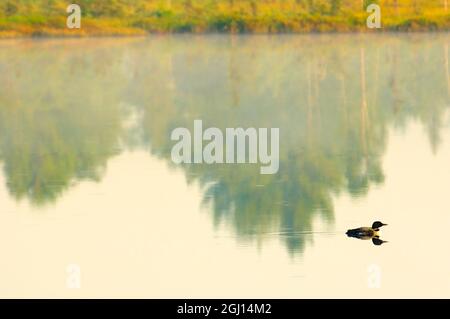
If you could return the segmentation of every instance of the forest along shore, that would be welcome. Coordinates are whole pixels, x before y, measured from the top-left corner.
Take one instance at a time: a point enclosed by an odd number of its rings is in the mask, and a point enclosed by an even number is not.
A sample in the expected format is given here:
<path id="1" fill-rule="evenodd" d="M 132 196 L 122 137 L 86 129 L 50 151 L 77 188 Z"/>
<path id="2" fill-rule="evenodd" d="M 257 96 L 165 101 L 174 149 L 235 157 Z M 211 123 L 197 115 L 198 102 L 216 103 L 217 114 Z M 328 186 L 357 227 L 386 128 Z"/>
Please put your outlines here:
<path id="1" fill-rule="evenodd" d="M 43 36 L 80 36 L 143 35 L 152 33 L 283 33 L 338 32 L 426 31 L 450 31 L 450 15 L 449 0 L 273 0 L 269 1 L 245 0 L 217 0 L 213 1 L 195 0 L 100 0 L 96 1 L 82 0 L 75 1 L 81 7 L 81 29 L 69 29 L 66 24 L 69 15 L 66 11 L 68 3 L 63 0 L 5 0 L 0 3 L 0 37 Z M 366 25 L 367 18 L 370 14 L 365 9 L 372 3 L 379 5 L 381 10 L 381 29 L 369 29 Z"/>

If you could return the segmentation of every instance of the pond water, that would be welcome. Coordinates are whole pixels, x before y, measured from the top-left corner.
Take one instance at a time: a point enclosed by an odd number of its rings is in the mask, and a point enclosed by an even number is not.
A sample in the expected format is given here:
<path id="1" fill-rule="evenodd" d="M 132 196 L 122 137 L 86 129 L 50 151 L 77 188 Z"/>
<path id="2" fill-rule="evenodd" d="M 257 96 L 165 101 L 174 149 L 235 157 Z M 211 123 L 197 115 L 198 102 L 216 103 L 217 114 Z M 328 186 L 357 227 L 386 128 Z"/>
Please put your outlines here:
<path id="1" fill-rule="evenodd" d="M 450 297 L 450 260 L 448 230 L 450 223 L 450 101 L 449 34 L 424 34 L 416 35 L 288 35 L 268 36 L 188 35 L 133 38 L 25 40 L 0 41 L 0 252 L 0 297 L 272 297 L 276 298 L 325 297 Z M 178 127 L 191 127 L 197 118 L 207 127 L 280 128 L 279 173 L 265 176 L 259 173 L 260 164 L 174 164 L 171 159 L 171 131 Z M 346 237 L 346 229 L 371 225 L 376 219 L 388 224 L 379 231 L 386 243 L 377 247 L 370 241 Z"/>

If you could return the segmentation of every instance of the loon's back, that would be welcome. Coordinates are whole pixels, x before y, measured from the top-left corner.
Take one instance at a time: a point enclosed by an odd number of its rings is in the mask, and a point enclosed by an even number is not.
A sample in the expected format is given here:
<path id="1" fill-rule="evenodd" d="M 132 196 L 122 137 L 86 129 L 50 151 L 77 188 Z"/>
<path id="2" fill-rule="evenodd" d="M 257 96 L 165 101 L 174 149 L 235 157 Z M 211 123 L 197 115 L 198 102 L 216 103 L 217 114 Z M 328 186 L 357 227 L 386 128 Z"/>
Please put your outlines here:
<path id="1" fill-rule="evenodd" d="M 377 232 L 373 229 L 369 227 L 359 227 L 361 228 L 351 229 L 346 232 L 346 233 L 349 237 L 353 237 L 363 239 L 370 239 L 377 235 Z"/>

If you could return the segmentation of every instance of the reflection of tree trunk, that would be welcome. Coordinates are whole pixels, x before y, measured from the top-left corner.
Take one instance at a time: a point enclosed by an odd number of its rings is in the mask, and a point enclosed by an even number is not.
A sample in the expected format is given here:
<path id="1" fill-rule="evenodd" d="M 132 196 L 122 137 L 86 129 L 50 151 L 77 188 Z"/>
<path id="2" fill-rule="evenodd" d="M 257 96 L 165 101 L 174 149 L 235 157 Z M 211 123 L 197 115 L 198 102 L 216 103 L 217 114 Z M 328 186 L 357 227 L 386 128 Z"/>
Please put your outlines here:
<path id="1" fill-rule="evenodd" d="M 341 92 L 341 103 L 342 115 L 344 126 L 343 126 L 347 135 L 348 133 L 351 128 L 352 123 L 349 123 L 349 119 L 347 107 L 347 103 L 346 84 L 345 77 L 346 75 L 344 71 L 340 74 Z"/>
<path id="2" fill-rule="evenodd" d="M 313 75 L 314 75 L 313 79 L 314 89 L 314 101 L 319 101 L 320 91 L 319 65 L 319 61 L 316 61 L 318 62 L 314 64 L 314 70 Z M 321 120 L 320 103 L 315 103 L 315 110 L 317 114 L 316 116 L 317 118 L 317 122 L 318 128 L 317 132 L 320 132 L 321 122 Z"/>
<path id="3" fill-rule="evenodd" d="M 448 53 L 449 55 L 448 44 L 447 42 L 444 47 L 444 54 L 445 68 L 445 72 L 447 84 L 447 91 L 449 97 L 450 95 L 450 83 L 449 68 Z"/>
<path id="4" fill-rule="evenodd" d="M 311 63 L 312 62 L 308 61 L 307 68 L 307 87 L 308 91 L 307 96 L 307 130 L 308 142 L 309 146 L 312 146 L 313 126 L 313 106 L 312 85 L 312 78 Z"/>
<path id="5" fill-rule="evenodd" d="M 379 85 L 379 73 L 380 55 L 380 51 L 381 50 L 377 49 L 377 54 L 375 68 L 375 79 L 373 87 L 373 94 L 372 92 L 373 100 L 372 105 L 376 107 L 378 105 Z"/>
<path id="6" fill-rule="evenodd" d="M 365 49 L 361 46 L 360 53 L 360 60 L 361 94 L 361 105 L 360 109 L 361 133 L 361 139 L 363 151 L 364 155 L 367 156 L 367 135 L 368 115 L 368 111 L 366 91 L 366 81 L 365 58 Z"/>
<path id="7" fill-rule="evenodd" d="M 231 87 L 232 101 L 233 106 L 238 106 L 240 101 L 239 94 L 239 73 L 235 55 L 236 41 L 236 37 L 232 35 L 231 38 L 231 50 L 230 54 L 229 71 L 230 83 Z"/>
<path id="8" fill-rule="evenodd" d="M 174 97 L 176 89 L 176 84 L 174 68 L 173 63 L 173 51 L 171 48 L 168 52 L 163 55 L 160 61 L 160 68 L 161 78 L 160 85 L 158 85 L 159 91 L 155 96 L 158 102 L 165 110 L 171 110 L 166 113 L 173 113 L 175 104 L 174 101 Z M 163 121 L 169 119 L 160 119 Z"/>
<path id="9" fill-rule="evenodd" d="M 170 52 L 168 57 L 167 58 L 167 73 L 169 77 L 168 82 L 169 89 L 173 91 L 171 92 L 174 92 L 176 87 L 175 80 L 174 70 L 173 63 L 173 56 L 172 52 Z"/>
<path id="10" fill-rule="evenodd" d="M 341 96 L 342 110 L 344 117 L 345 123 L 347 124 L 348 117 L 347 108 L 347 100 L 346 89 L 345 74 L 341 74 L 340 76 L 341 88 Z"/>
<path id="11" fill-rule="evenodd" d="M 393 108 L 394 114 L 396 114 L 400 111 L 401 105 L 400 100 L 398 97 L 398 90 L 397 77 L 396 79 L 397 73 L 397 55 L 395 51 L 392 53 L 393 57 L 392 58 L 393 62 L 392 69 L 391 67 L 392 72 L 391 83 L 393 99 Z"/>
<path id="12" fill-rule="evenodd" d="M 309 137 L 308 141 L 311 145 L 320 133 L 321 119 L 321 115 L 319 103 L 316 102 L 319 100 L 320 90 L 320 83 L 318 67 L 319 63 L 311 59 L 309 60 L 307 66 L 307 83 L 308 88 L 307 101 L 308 105 L 307 116 L 307 133 Z"/>

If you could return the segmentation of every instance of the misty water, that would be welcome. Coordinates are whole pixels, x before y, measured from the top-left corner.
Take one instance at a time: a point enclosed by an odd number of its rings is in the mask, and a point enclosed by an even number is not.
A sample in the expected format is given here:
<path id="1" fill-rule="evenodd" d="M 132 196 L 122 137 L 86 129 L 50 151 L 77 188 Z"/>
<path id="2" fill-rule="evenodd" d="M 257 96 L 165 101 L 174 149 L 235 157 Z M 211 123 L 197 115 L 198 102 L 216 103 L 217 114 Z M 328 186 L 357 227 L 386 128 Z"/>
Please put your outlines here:
<path id="1" fill-rule="evenodd" d="M 24 40 L 4 40 L 0 42 L 0 249 L 0 297 L 428 297 L 450 297 L 450 262 L 448 230 L 450 223 L 450 86 L 448 34 L 424 34 L 416 35 L 285 35 L 271 36 L 187 35 L 132 38 Z M 279 172 L 272 175 L 260 175 L 260 164 L 173 164 L 171 157 L 171 131 L 178 127 L 192 128 L 194 120 L 201 119 L 205 127 L 280 128 Z M 376 247 L 371 241 L 346 237 L 346 229 L 370 225 L 377 219 L 389 224 L 379 232 L 385 244 Z M 80 270 L 80 289 L 69 288 L 73 269 Z"/>

